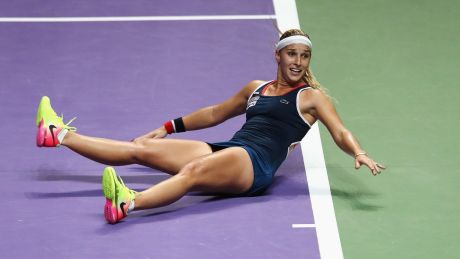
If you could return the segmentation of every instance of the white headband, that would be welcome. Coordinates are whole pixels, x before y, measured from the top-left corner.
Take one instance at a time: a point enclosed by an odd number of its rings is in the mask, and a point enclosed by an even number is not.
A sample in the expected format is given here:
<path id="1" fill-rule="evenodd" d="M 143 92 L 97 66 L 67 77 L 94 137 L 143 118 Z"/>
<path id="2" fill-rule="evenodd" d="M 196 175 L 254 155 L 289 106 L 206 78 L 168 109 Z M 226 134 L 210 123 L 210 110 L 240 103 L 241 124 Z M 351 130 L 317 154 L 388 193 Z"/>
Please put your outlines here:
<path id="1" fill-rule="evenodd" d="M 284 38 L 285 39 L 279 41 L 276 46 L 276 50 L 277 52 L 283 48 L 289 45 L 294 44 L 303 44 L 311 48 L 312 48 L 312 43 L 306 36 L 298 35 L 293 35 L 295 36 L 291 36 Z"/>

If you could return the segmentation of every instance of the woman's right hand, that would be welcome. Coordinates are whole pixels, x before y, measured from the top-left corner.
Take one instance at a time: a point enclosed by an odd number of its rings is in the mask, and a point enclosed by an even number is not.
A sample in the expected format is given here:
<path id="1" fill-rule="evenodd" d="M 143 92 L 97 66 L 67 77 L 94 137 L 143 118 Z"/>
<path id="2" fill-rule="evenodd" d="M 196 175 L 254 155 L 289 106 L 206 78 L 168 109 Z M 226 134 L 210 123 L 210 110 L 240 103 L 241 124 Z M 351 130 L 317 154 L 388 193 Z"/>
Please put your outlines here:
<path id="1" fill-rule="evenodd" d="M 168 134 L 164 126 L 161 126 L 161 127 L 154 130 L 146 134 L 132 140 L 133 142 L 137 142 L 142 140 L 145 139 L 154 139 L 163 138 L 167 136 Z"/>

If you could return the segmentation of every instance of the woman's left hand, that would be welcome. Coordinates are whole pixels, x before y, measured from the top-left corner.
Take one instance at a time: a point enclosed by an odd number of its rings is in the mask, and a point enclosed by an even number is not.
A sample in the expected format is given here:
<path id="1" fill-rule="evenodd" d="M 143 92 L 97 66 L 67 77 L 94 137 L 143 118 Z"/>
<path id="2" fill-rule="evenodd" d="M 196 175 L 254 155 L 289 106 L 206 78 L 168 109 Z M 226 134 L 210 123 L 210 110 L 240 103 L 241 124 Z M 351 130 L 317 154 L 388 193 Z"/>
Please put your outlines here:
<path id="1" fill-rule="evenodd" d="M 369 157 L 368 156 L 367 154 L 360 154 L 362 155 L 357 155 L 355 158 L 355 168 L 358 169 L 360 168 L 362 164 L 366 165 L 371 171 L 374 176 L 375 176 L 381 173 L 386 167 L 383 165 L 379 163 L 378 163 Z"/>

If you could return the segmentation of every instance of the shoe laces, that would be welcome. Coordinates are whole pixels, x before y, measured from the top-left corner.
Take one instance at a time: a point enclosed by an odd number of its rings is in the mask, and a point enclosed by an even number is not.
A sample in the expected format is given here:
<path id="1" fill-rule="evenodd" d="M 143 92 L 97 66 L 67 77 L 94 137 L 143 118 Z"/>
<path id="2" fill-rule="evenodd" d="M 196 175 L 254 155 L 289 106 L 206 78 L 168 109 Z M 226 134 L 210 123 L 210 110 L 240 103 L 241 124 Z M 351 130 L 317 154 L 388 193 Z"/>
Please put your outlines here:
<path id="1" fill-rule="evenodd" d="M 77 129 L 76 127 L 70 126 L 68 125 L 73 122 L 77 117 L 75 117 L 73 118 L 66 123 L 64 124 L 64 128 L 69 130 L 72 131 L 76 131 Z M 59 116 L 55 115 L 62 121 L 64 121 L 64 117 L 62 113 L 61 116 Z"/>

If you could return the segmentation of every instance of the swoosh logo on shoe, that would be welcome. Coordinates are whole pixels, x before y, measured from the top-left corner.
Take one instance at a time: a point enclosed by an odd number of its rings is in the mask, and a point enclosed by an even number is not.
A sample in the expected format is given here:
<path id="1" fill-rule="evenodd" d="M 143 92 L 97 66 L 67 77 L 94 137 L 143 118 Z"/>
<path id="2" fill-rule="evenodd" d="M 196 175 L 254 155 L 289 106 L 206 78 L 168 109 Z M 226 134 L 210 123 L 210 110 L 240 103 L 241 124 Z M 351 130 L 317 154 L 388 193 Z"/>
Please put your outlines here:
<path id="1" fill-rule="evenodd" d="M 56 126 L 52 125 L 51 126 L 50 124 L 49 129 L 51 132 L 52 137 L 53 141 L 53 144 L 55 144 L 55 142 L 54 129 L 56 129 Z"/>
<path id="2" fill-rule="evenodd" d="M 124 217 L 128 216 L 127 215 L 125 211 L 124 206 L 127 204 L 125 202 L 121 202 L 120 204 L 120 208 L 122 212 Z"/>

